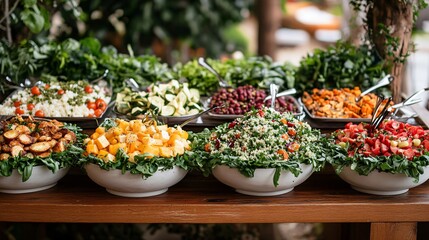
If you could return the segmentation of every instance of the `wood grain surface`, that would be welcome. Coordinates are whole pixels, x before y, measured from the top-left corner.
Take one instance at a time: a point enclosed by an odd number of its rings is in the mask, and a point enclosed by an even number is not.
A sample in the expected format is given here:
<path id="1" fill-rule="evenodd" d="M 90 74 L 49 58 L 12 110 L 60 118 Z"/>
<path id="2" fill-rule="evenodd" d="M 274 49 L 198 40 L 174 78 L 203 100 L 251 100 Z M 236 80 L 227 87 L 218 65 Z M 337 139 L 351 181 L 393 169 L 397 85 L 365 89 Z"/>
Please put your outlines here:
<path id="1" fill-rule="evenodd" d="M 272 197 L 259 197 L 242 195 L 211 177 L 204 177 L 197 173 L 190 173 L 178 184 L 170 188 L 168 192 L 158 196 L 143 198 L 128 198 L 111 195 L 103 188 L 95 184 L 85 175 L 79 172 L 74 172 L 63 179 L 53 188 L 40 192 L 14 195 L 10 194 L 0 194 L 0 221 L 9 222 L 59 222 L 136 223 L 270 223 L 293 222 L 420 222 L 429 221 L 429 182 L 411 190 L 407 193 L 395 196 L 378 196 L 361 193 L 353 190 L 336 175 L 315 173 L 305 182 L 297 187 L 291 192 L 283 195 Z"/>

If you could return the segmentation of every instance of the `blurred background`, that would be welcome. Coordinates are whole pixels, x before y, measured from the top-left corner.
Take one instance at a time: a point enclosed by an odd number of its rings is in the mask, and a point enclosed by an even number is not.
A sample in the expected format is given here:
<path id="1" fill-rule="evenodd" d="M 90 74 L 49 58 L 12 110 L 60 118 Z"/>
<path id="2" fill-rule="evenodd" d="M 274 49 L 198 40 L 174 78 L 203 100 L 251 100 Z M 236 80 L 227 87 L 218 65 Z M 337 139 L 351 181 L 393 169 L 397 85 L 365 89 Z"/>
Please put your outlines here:
<path id="1" fill-rule="evenodd" d="M 360 17 L 364 13 L 351 10 L 348 0 L 316 0 L 310 1 L 286 0 L 178 0 L 174 1 L 160 0 L 90 0 L 2 0 L 0 20 L 0 77 L 10 76 L 18 82 L 23 76 L 48 74 L 55 77 L 72 79 L 85 77 L 93 80 L 102 73 L 107 66 L 115 68 L 118 82 L 122 82 L 123 78 L 132 76 L 137 80 L 155 81 L 185 75 L 186 65 L 197 57 L 208 57 L 220 62 L 225 60 L 256 56 L 269 56 L 268 64 L 289 64 L 299 69 L 290 71 L 300 73 L 299 66 L 311 65 L 305 60 L 316 49 L 341 49 L 348 52 L 351 48 L 346 45 L 336 45 L 338 41 L 346 41 L 354 45 L 360 45 L 365 34 Z M 114 236 L 118 239 L 138 239 L 143 229 L 146 233 L 156 230 L 155 236 L 146 236 L 147 239 L 181 239 L 180 235 L 195 239 L 208 234 L 214 237 L 204 239 L 341 239 L 341 233 L 329 233 L 329 229 L 318 224 L 277 224 L 268 226 L 252 225 L 185 225 L 149 226 L 143 226 L 103 225 L 85 226 L 87 237 L 91 235 L 93 239 L 105 239 L 109 236 Z M 412 34 L 416 50 L 407 58 L 403 91 L 406 96 L 429 85 L 429 8 L 421 10 Z M 78 225 L 52 224 L 49 239 L 77 239 Z M 290 80 L 300 81 L 298 75 L 288 75 L 289 68 L 282 68 L 286 89 Z M 38 225 L 19 224 L 10 229 L 11 235 L 23 229 L 33 228 L 37 232 Z M 130 235 L 123 235 L 126 230 Z M 427 105 L 427 100 L 421 103 Z"/>
<path id="2" fill-rule="evenodd" d="M 354 11 L 349 0 L 268 0 L 264 1 L 250 0 L 180 0 L 176 1 L 158 0 L 130 0 L 124 1 L 102 0 L 3 0 L 1 2 L 0 35 L 3 39 L 0 45 L 0 56 L 2 60 L 0 71 L 1 78 L 8 76 L 17 81 L 32 75 L 39 78 L 41 74 L 67 79 L 85 78 L 94 79 L 102 74 L 105 68 L 115 67 L 119 73 L 116 80 L 122 82 L 123 77 L 135 77 L 139 83 L 163 80 L 169 77 L 187 77 L 189 69 L 193 70 L 190 61 L 200 56 L 222 61 L 226 59 L 259 56 L 267 56 L 275 62 L 286 63 L 298 68 L 315 49 L 326 49 L 341 40 L 356 46 L 361 45 L 366 32 L 361 25 L 365 10 Z M 428 51 L 429 9 L 421 9 L 413 32 L 416 49 L 407 60 L 406 75 L 407 80 L 402 88 L 404 94 L 408 95 L 429 84 Z M 133 76 L 129 73 L 135 70 L 130 66 L 125 69 L 119 67 L 131 62 L 135 65 L 145 62 L 143 72 Z M 299 69 L 294 84 L 290 80 L 283 88 L 294 87 L 300 84 Z M 351 47 L 344 45 L 333 48 L 338 52 L 356 51 Z M 370 74 L 369 78 L 373 82 L 381 75 Z M 382 63 L 382 68 L 379 72 L 389 72 Z M 145 55 L 144 60 L 132 57 Z M 289 68 L 282 71 L 291 72 L 296 70 Z M 354 5 L 362 1 L 350 0 Z M 375 65 L 381 59 L 373 59 Z M 174 75 L 167 73 L 171 69 Z M 142 79 L 143 74 L 149 75 Z M 155 71 L 158 75 L 151 75 Z"/>

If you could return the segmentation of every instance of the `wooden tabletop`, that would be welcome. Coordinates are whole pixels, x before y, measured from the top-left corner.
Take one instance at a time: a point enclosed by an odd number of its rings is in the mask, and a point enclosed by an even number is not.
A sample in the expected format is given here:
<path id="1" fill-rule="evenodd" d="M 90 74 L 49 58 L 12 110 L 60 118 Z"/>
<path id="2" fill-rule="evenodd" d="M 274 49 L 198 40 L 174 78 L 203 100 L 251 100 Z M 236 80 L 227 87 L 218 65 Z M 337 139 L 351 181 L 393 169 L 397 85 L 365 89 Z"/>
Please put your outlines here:
<path id="1" fill-rule="evenodd" d="M 191 172 L 179 183 L 171 188 L 164 194 L 146 198 L 126 198 L 113 195 L 94 183 L 81 172 L 68 175 L 53 188 L 39 192 L 15 195 L 11 194 L 0 194 L 0 221 L 9 222 L 85 222 L 108 223 L 260 223 L 293 222 L 393 222 L 400 223 L 429 221 L 429 181 L 405 194 L 394 196 L 378 196 L 361 193 L 353 190 L 335 174 L 315 173 L 306 181 L 291 192 L 276 197 L 261 197 L 249 196 L 237 193 L 231 188 L 219 182 L 212 177 L 204 177 L 195 172 Z"/>

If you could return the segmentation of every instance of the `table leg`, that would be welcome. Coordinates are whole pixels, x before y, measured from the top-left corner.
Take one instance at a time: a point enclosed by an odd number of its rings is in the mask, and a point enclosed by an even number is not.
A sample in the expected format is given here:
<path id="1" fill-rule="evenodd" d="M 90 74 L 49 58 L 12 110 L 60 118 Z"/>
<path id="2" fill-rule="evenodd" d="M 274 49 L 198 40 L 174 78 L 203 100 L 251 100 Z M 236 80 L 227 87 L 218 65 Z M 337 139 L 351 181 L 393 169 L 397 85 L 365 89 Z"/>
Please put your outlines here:
<path id="1" fill-rule="evenodd" d="M 371 223 L 370 238 L 372 240 L 383 240 L 387 239 L 392 240 L 416 240 L 417 236 L 417 222 L 408 222 L 406 223 Z"/>

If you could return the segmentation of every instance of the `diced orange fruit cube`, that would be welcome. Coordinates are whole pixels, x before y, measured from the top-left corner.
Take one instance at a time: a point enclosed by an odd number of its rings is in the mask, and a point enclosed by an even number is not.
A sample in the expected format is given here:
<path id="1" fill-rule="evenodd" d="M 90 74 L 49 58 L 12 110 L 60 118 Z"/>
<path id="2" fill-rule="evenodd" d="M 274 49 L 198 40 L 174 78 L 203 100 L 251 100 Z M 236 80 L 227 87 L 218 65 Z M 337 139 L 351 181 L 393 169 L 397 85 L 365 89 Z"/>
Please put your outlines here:
<path id="1" fill-rule="evenodd" d="M 123 131 L 121 128 L 117 127 L 116 126 L 113 130 L 113 134 L 116 136 L 120 135 L 124 132 Z"/>
<path id="2" fill-rule="evenodd" d="M 144 137 L 140 139 L 139 137 L 139 139 L 143 144 L 148 145 L 150 143 L 151 137 L 149 136 L 145 137 Z"/>
<path id="3" fill-rule="evenodd" d="M 95 132 L 91 135 L 92 140 L 93 139 L 97 139 L 100 135 L 99 133 Z"/>
<path id="4" fill-rule="evenodd" d="M 138 141 L 130 143 L 128 145 L 128 151 L 131 153 L 137 151 L 140 147 L 140 146 L 142 143 Z"/>
<path id="5" fill-rule="evenodd" d="M 181 146 L 177 145 L 179 146 L 174 146 L 173 149 L 173 154 L 174 156 L 179 155 L 185 154 L 184 153 L 185 150 L 183 146 Z"/>
<path id="6" fill-rule="evenodd" d="M 170 137 L 168 141 L 167 140 L 167 144 L 172 145 L 174 145 L 176 140 L 182 139 L 181 138 L 181 136 L 177 133 L 173 133 Z"/>
<path id="7" fill-rule="evenodd" d="M 110 144 L 106 137 L 103 135 L 102 135 L 99 137 L 94 141 L 98 148 L 101 149 L 105 148 Z"/>
<path id="8" fill-rule="evenodd" d="M 105 128 L 103 127 L 99 127 L 94 131 L 101 135 L 105 133 Z"/>
<path id="9" fill-rule="evenodd" d="M 130 122 L 125 121 L 121 120 L 123 121 L 120 121 L 118 127 L 122 129 L 124 131 L 126 131 L 128 128 L 130 124 L 128 123 Z"/>
<path id="10" fill-rule="evenodd" d="M 163 141 L 161 139 L 157 139 L 151 138 L 149 142 L 149 145 L 162 146 L 163 146 Z"/>
<path id="11" fill-rule="evenodd" d="M 97 156 L 100 158 L 105 158 L 107 156 L 109 152 L 108 152 L 105 150 L 100 150 Z"/>
<path id="12" fill-rule="evenodd" d="M 183 130 L 179 130 L 181 131 L 178 131 L 180 136 L 186 140 L 187 138 L 188 140 L 188 132 Z"/>
<path id="13" fill-rule="evenodd" d="M 86 151 L 88 154 L 92 154 L 97 155 L 99 151 L 96 145 L 92 143 L 92 145 L 90 142 L 89 145 L 88 143 L 86 147 Z"/>
<path id="14" fill-rule="evenodd" d="M 153 136 L 154 139 L 161 139 L 162 138 L 161 133 L 157 132 L 158 133 L 154 133 Z"/>
<path id="15" fill-rule="evenodd" d="M 155 156 L 159 156 L 159 149 L 161 149 L 157 146 L 155 146 L 145 145 L 142 151 L 142 153 L 149 153 L 155 155 Z"/>
<path id="16" fill-rule="evenodd" d="M 167 147 L 160 147 L 160 149 L 159 147 L 160 151 L 159 155 L 162 157 L 171 157 L 173 156 L 173 152 L 171 148 Z"/>

